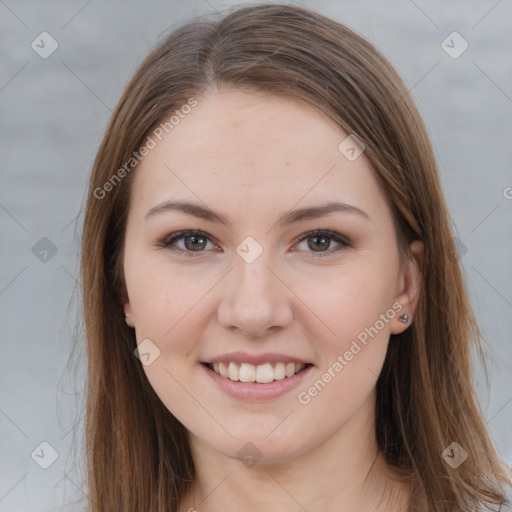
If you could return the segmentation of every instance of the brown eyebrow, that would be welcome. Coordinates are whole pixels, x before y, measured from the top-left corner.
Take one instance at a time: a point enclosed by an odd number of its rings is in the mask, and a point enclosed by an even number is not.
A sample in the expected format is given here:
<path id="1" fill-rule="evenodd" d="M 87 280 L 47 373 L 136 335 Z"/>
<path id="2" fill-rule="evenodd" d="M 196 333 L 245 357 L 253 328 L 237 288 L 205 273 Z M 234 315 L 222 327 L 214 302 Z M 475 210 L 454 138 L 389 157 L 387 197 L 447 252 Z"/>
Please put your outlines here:
<path id="1" fill-rule="evenodd" d="M 188 202 L 171 200 L 160 204 L 152 208 L 146 213 L 145 218 L 146 219 L 158 214 L 175 211 L 191 215 L 208 221 L 222 223 L 228 225 L 227 219 L 222 215 L 215 212 L 206 206 L 201 205 Z"/>
<path id="2" fill-rule="evenodd" d="M 304 220 L 315 219 L 331 213 L 340 212 L 350 213 L 359 215 L 368 220 L 371 220 L 368 214 L 356 206 L 338 202 L 332 202 L 325 205 L 294 210 L 285 213 L 274 225 L 287 225 Z M 183 201 L 169 200 L 150 209 L 145 215 L 145 219 L 160 214 L 173 211 L 180 212 L 190 215 L 212 222 L 218 222 L 230 227 L 230 223 L 225 216 L 215 212 L 206 206 Z"/>
<path id="3" fill-rule="evenodd" d="M 283 225 L 287 225 L 304 220 L 315 219 L 331 213 L 342 212 L 357 214 L 368 220 L 371 220 L 368 214 L 359 208 L 355 206 L 344 203 L 337 202 L 333 202 L 322 206 L 312 207 L 289 211 L 278 220 L 276 224 Z"/>

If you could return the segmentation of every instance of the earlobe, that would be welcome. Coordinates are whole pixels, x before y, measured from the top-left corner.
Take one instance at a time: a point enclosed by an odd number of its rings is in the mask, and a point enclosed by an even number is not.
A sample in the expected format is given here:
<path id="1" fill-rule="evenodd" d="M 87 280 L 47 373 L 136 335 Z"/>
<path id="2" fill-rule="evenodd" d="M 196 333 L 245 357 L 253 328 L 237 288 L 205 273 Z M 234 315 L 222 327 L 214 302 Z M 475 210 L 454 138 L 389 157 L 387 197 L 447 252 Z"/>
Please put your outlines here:
<path id="1" fill-rule="evenodd" d="M 133 318 L 132 313 L 131 307 L 129 303 L 125 303 L 124 306 L 125 319 L 126 323 L 128 326 L 133 328 L 135 327 L 135 323 Z"/>
<path id="2" fill-rule="evenodd" d="M 405 314 L 403 314 L 398 317 L 399 321 L 405 324 L 408 324 L 409 322 L 409 316 L 406 312 Z"/>
<path id="3" fill-rule="evenodd" d="M 409 251 L 408 259 L 404 262 L 400 278 L 398 292 L 394 302 L 400 304 L 401 308 L 398 315 L 391 324 L 391 334 L 398 334 L 406 330 L 412 322 L 421 292 L 422 273 L 424 253 L 424 244 L 418 240 L 411 243 Z"/>

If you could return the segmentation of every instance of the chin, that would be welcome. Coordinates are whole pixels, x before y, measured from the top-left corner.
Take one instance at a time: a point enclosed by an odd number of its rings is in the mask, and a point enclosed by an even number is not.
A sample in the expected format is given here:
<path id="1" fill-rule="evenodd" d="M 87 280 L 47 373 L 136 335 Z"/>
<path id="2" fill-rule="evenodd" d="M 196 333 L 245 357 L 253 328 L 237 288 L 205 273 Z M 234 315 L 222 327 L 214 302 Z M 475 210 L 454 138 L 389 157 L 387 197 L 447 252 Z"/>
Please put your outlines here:
<path id="1" fill-rule="evenodd" d="M 252 467 L 255 465 L 271 465 L 285 463 L 292 460 L 308 449 L 303 445 L 304 441 L 304 435 L 299 436 L 284 432 L 282 436 L 272 438 L 268 436 L 268 431 L 264 432 L 258 432 L 248 429 L 243 435 L 234 435 L 234 438 L 224 439 L 225 442 L 205 441 L 214 450 L 232 459 L 238 460 L 247 467 Z"/>

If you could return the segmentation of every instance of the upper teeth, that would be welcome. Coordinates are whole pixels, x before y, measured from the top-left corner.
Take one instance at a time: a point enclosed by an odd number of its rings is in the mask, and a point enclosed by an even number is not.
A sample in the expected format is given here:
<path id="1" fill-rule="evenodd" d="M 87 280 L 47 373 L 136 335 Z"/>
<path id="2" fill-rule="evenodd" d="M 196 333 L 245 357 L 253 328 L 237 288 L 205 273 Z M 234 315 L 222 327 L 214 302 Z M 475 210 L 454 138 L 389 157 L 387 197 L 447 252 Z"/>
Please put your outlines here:
<path id="1" fill-rule="evenodd" d="M 306 365 L 302 363 L 288 363 L 278 362 L 273 366 L 269 363 L 255 366 L 255 365 L 244 363 L 239 364 L 234 362 L 222 362 L 220 363 L 213 363 L 213 369 L 216 373 L 233 381 L 249 382 L 268 383 L 274 380 L 281 380 L 286 377 L 290 377 L 302 370 Z"/>

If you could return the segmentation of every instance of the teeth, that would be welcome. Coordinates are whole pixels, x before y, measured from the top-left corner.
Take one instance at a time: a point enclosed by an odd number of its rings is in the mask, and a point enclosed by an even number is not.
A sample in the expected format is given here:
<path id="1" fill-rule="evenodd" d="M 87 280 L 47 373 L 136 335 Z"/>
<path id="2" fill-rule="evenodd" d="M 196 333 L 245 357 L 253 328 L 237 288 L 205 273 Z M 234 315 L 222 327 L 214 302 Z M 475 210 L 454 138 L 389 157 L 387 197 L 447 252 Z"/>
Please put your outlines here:
<path id="1" fill-rule="evenodd" d="M 227 378 L 228 376 L 228 365 L 225 364 L 227 363 L 219 363 L 219 371 L 220 375 Z"/>
<path id="2" fill-rule="evenodd" d="M 233 381 L 248 382 L 269 383 L 275 380 L 281 380 L 287 377 L 291 377 L 306 367 L 304 363 L 288 363 L 278 362 L 273 366 L 269 363 L 255 366 L 247 363 L 238 364 L 234 362 L 213 363 L 210 367 L 218 374 Z"/>
<path id="3" fill-rule="evenodd" d="M 238 381 L 240 380 L 239 375 L 239 370 L 238 365 L 232 362 L 230 362 L 228 367 L 228 371 L 227 374 L 229 379 L 234 381 Z"/>
<path id="4" fill-rule="evenodd" d="M 280 362 L 275 365 L 275 366 L 273 370 L 273 376 L 274 380 L 280 380 L 284 379 L 286 375 L 285 372 L 285 364 L 281 362 Z"/>
<path id="5" fill-rule="evenodd" d="M 261 383 L 268 383 L 274 381 L 273 367 L 267 363 L 262 365 L 258 365 L 256 368 L 256 382 Z"/>

